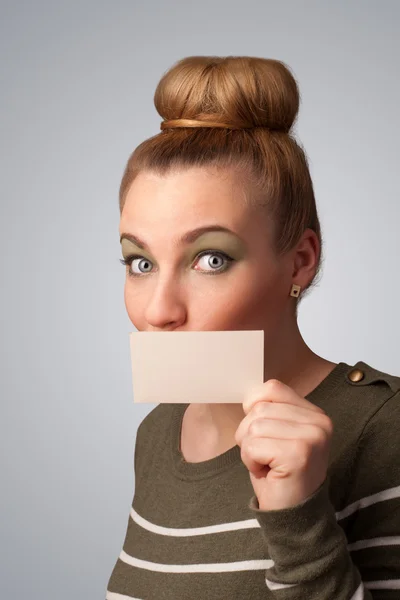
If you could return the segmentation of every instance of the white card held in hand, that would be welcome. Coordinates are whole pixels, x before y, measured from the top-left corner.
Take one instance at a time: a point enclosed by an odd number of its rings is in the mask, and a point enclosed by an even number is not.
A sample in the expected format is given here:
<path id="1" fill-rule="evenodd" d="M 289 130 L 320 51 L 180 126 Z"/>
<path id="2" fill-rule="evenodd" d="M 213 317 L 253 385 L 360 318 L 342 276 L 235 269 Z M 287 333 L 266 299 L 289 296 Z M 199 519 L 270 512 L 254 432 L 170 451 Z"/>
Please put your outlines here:
<path id="1" fill-rule="evenodd" d="M 130 342 L 134 403 L 243 403 L 246 395 L 253 387 L 263 383 L 264 367 L 264 330 L 253 330 L 237 331 L 225 331 L 130 332 Z"/>

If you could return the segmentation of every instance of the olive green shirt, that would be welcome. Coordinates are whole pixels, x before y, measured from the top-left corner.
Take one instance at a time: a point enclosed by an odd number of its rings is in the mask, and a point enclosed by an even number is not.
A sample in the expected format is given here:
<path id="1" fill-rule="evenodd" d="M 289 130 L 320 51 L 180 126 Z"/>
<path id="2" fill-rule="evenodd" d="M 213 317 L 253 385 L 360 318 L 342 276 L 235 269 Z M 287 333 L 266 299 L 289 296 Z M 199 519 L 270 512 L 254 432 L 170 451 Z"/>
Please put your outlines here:
<path id="1" fill-rule="evenodd" d="M 180 451 L 180 436 L 183 414 L 189 404 L 159 404 L 144 418 L 137 431 L 134 460 L 135 488 L 124 542 L 108 581 L 106 600 L 373 600 L 400 600 L 400 378 L 377 370 L 361 361 L 352 366 L 341 362 L 306 398 L 329 414 L 334 426 L 328 474 L 324 484 L 302 504 L 282 510 L 260 510 L 238 445 L 212 459 L 197 463 L 186 463 Z"/>

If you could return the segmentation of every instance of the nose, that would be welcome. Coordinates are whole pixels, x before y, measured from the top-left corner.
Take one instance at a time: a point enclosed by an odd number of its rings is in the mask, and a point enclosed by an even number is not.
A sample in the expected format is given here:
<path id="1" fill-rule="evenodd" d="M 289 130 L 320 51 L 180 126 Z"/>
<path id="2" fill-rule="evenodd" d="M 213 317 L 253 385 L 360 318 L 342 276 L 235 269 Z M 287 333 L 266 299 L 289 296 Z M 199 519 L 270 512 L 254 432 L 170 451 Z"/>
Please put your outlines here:
<path id="1" fill-rule="evenodd" d="M 177 327 L 181 325 L 186 320 L 187 307 L 179 283 L 170 279 L 159 279 L 154 289 L 144 313 L 145 319 L 150 326 L 157 329 Z"/>

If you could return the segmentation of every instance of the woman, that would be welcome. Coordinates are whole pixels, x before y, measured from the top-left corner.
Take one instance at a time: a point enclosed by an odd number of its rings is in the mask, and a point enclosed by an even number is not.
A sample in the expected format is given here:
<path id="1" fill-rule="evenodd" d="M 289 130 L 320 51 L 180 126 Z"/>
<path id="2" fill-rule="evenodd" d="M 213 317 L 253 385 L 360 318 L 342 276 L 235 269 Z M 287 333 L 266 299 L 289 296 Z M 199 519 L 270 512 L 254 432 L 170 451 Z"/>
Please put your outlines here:
<path id="1" fill-rule="evenodd" d="M 131 321 L 139 331 L 243 330 L 264 329 L 265 383 L 241 404 L 158 404 L 138 427 L 135 450 L 135 491 L 123 548 L 108 582 L 107 600 L 146 599 L 255 599 L 360 600 L 400 598 L 400 378 L 377 370 L 360 360 L 354 365 L 330 362 L 312 351 L 301 336 L 297 321 L 298 302 L 315 286 L 320 269 L 322 241 L 312 184 L 305 154 L 290 132 L 299 108 L 299 89 L 289 69 L 279 61 L 247 57 L 189 57 L 178 62 L 162 77 L 155 94 L 155 105 L 163 120 L 160 133 L 140 144 L 130 157 L 120 187 L 120 231 L 123 262 L 126 266 L 125 303 Z"/>

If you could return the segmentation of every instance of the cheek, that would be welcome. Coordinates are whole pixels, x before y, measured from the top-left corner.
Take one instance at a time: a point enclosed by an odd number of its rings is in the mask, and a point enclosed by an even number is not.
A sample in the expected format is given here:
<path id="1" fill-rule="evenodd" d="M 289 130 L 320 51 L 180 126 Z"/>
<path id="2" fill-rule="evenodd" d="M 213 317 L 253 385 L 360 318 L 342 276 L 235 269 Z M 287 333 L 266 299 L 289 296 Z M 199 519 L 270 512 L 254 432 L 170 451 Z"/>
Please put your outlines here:
<path id="1" fill-rule="evenodd" d="M 272 307 L 281 303 L 284 283 L 282 275 L 278 270 L 271 267 L 265 266 L 261 268 L 258 266 L 242 273 L 243 277 L 238 277 L 235 283 L 235 294 L 241 302 L 241 303 L 249 308 Z"/>
<path id="2" fill-rule="evenodd" d="M 278 284 L 270 280 L 264 281 L 258 280 L 257 282 L 253 282 L 253 285 L 247 287 L 245 293 L 238 295 L 238 302 L 240 302 L 241 309 L 247 314 L 250 321 L 253 317 L 258 320 L 261 316 L 268 317 L 268 315 L 272 318 L 279 313 L 282 306 L 282 294 Z"/>
<path id="3" fill-rule="evenodd" d="M 145 307 L 146 298 L 144 294 L 140 293 L 139 289 L 126 280 L 124 288 L 124 301 L 127 313 L 132 323 L 136 326 L 140 323 Z"/>
<path id="4" fill-rule="evenodd" d="M 208 328 L 221 330 L 230 329 L 240 329 L 264 327 L 268 328 L 270 322 L 272 327 L 274 323 L 278 322 L 286 306 L 286 294 L 281 277 L 268 278 L 264 275 L 263 279 L 254 274 L 250 277 L 238 277 L 232 280 L 231 284 L 225 290 L 216 289 L 214 295 L 211 289 L 204 297 L 193 299 L 192 307 L 197 314 L 197 308 L 202 317 L 202 322 L 207 324 Z"/>

